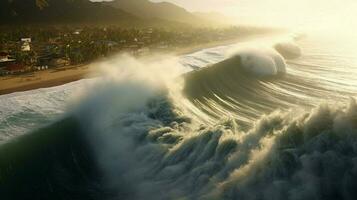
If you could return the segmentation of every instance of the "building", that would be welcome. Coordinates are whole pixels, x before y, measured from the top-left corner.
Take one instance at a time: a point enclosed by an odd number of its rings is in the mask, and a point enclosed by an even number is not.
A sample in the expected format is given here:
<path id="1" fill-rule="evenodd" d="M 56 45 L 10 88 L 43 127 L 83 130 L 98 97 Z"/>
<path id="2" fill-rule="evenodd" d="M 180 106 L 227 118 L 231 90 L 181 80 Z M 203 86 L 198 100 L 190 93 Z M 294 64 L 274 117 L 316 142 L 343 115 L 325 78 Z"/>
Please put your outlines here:
<path id="1" fill-rule="evenodd" d="M 9 59 L 7 60 L 0 60 L 0 68 L 5 68 L 11 65 L 17 63 L 15 61 L 17 60 L 13 59 Z"/>
<path id="2" fill-rule="evenodd" d="M 5 68 L 9 66 L 10 65 L 14 64 L 16 60 L 15 59 L 11 59 L 9 54 L 5 52 L 0 52 L 0 68 Z"/>
<path id="3" fill-rule="evenodd" d="M 32 41 L 32 39 L 30 38 L 21 38 L 21 42 L 26 43 L 24 42 L 28 43 L 31 43 Z"/>
<path id="4" fill-rule="evenodd" d="M 21 38 L 21 51 L 31 51 L 31 45 L 30 45 L 32 41 L 32 39 L 30 38 Z"/>
<path id="5" fill-rule="evenodd" d="M 22 73 L 26 71 L 26 66 L 20 64 L 12 63 L 5 67 L 5 70 L 10 74 Z"/>
<path id="6" fill-rule="evenodd" d="M 8 53 L 4 52 L 0 52 L 0 60 L 4 60 L 8 59 L 9 55 Z"/>

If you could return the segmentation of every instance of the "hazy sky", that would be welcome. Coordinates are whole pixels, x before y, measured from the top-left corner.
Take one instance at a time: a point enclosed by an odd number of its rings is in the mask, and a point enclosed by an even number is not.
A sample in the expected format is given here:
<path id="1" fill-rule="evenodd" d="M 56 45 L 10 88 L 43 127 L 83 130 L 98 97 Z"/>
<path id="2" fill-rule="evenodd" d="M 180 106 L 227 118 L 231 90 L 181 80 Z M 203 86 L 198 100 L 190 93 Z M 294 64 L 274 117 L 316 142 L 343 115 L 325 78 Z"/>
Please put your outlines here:
<path id="1" fill-rule="evenodd" d="M 323 29 L 327 27 L 342 27 L 356 30 L 357 24 L 357 0 L 149 0 L 155 2 L 168 1 L 174 3 L 183 7 L 190 11 L 203 11 L 207 12 L 212 11 L 219 12 L 236 18 L 238 24 L 276 25 L 281 26 L 286 26 L 298 28 Z"/>
<path id="2" fill-rule="evenodd" d="M 253 23 L 274 25 L 295 26 L 301 26 L 313 28 L 317 28 L 316 25 L 322 26 L 329 25 L 336 25 L 351 26 L 355 24 L 355 20 L 357 16 L 357 0 L 166 0 L 182 6 L 191 11 L 216 11 L 224 13 L 231 16 L 235 16 L 240 23 Z M 151 0 L 156 2 L 163 1 L 161 0 Z"/>

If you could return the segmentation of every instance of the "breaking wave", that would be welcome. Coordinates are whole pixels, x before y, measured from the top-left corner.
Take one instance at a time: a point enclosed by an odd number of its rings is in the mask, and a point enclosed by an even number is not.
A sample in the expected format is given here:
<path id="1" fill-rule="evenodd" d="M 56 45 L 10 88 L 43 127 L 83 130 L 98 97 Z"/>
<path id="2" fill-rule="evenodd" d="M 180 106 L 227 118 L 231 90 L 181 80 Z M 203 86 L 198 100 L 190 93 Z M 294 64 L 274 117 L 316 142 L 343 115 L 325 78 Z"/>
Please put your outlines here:
<path id="1" fill-rule="evenodd" d="M 240 131 L 239 126 L 232 118 L 223 119 L 213 125 L 197 124 L 195 118 L 183 113 L 179 105 L 175 105 L 171 97 L 164 94 L 161 98 L 148 99 L 147 104 L 138 103 L 128 111 L 112 110 L 116 115 L 116 120 L 111 123 L 98 124 L 97 117 L 86 119 L 85 124 L 91 124 L 96 126 L 85 129 L 95 150 L 100 168 L 104 172 L 105 182 L 110 191 L 115 191 L 114 197 L 128 199 L 281 199 L 354 199 L 356 194 L 354 189 L 356 185 L 355 179 L 357 175 L 356 167 L 357 117 L 357 105 L 353 99 L 348 107 L 333 108 L 323 105 L 309 113 L 305 113 L 295 116 L 288 112 L 277 112 L 261 118 L 247 131 Z M 133 106 L 131 101 L 129 107 Z"/>
<path id="2" fill-rule="evenodd" d="M 258 50 L 258 49 L 249 50 L 241 51 L 238 53 L 238 57 L 240 57 L 243 68 L 256 75 L 261 76 L 272 76 L 280 74 L 284 74 L 286 71 L 286 65 L 285 61 L 282 57 L 281 55 L 271 49 L 262 50 L 262 49 Z"/>
<path id="3" fill-rule="evenodd" d="M 233 56 L 221 62 L 183 75 L 176 58 L 155 59 L 161 62 L 139 61 L 129 57 L 122 57 L 103 63 L 105 78 L 98 79 L 73 100 L 70 113 L 56 123 L 33 133 L 22 136 L 0 146 L 0 194 L 5 199 L 237 199 L 251 200 L 356 199 L 357 174 L 357 105 L 355 100 L 351 99 L 349 105 L 335 105 L 323 104 L 314 96 L 336 94 L 334 90 L 318 85 L 309 79 L 305 80 L 288 65 L 280 54 L 273 49 L 259 50 L 249 48 L 236 51 Z"/>
<path id="4" fill-rule="evenodd" d="M 5 145 L 0 149 L 1 157 L 1 194 L 16 199 L 24 198 L 28 193 L 38 198 L 45 197 L 61 198 L 79 196 L 94 199 L 264 199 L 352 199 L 356 198 L 357 154 L 357 104 L 353 99 L 348 107 L 334 108 L 323 105 L 309 113 L 295 114 L 287 112 L 278 112 L 262 117 L 248 131 L 240 131 L 239 126 L 233 118 L 222 119 L 214 124 L 197 124 L 195 118 L 185 113 L 170 95 L 161 89 L 154 90 L 146 84 L 132 82 L 125 85 L 120 84 L 114 89 L 101 91 L 94 97 L 72 117 L 21 140 Z M 34 172 L 26 175 L 27 169 Z M 50 130 L 53 135 L 46 135 Z"/>

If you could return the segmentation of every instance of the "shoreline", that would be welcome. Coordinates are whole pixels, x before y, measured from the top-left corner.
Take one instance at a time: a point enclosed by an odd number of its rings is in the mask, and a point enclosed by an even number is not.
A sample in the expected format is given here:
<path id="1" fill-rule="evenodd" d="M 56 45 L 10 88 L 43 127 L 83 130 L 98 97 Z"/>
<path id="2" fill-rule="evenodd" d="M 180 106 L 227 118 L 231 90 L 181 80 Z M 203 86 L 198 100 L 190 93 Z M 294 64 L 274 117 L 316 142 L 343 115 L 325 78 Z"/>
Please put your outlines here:
<path id="1" fill-rule="evenodd" d="M 13 76 L 6 76 L 0 78 L 0 95 L 10 94 L 17 92 L 21 92 L 43 88 L 47 88 L 61 85 L 80 80 L 84 78 L 91 78 L 90 76 L 93 70 L 89 65 L 84 65 L 82 66 L 71 66 L 66 68 L 56 69 L 52 69 L 41 71 L 37 71 L 30 74 L 26 74 Z"/>
<path id="2" fill-rule="evenodd" d="M 98 63 L 94 61 L 94 62 L 87 64 L 77 65 L 73 65 L 65 67 L 40 71 L 36 71 L 29 74 L 18 75 L 14 76 L 8 76 L 0 77 L 0 95 L 10 94 L 12 93 L 38 89 L 43 88 L 47 88 L 61 85 L 80 80 L 86 78 L 92 78 L 96 76 L 95 74 L 96 70 L 93 64 Z M 186 54 L 190 54 L 204 49 L 233 44 L 246 39 L 251 36 L 240 36 L 236 38 L 196 45 L 193 45 L 189 47 L 180 48 L 174 51 L 168 51 L 164 53 L 170 53 L 178 56 Z M 252 36 L 256 36 L 254 33 Z"/>

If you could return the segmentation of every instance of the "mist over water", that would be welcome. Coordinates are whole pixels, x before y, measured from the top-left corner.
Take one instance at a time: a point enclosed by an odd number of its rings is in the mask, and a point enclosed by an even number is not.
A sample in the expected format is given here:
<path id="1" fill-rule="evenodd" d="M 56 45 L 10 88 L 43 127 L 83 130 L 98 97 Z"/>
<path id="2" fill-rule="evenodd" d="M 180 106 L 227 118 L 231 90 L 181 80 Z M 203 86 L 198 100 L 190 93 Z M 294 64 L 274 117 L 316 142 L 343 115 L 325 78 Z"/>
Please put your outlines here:
<path id="1" fill-rule="evenodd" d="M 10 107 L 0 122 L 3 131 L 16 130 L 23 135 L 23 129 L 42 126 L 47 123 L 40 120 L 52 115 L 53 110 L 57 110 L 56 117 L 66 113 L 64 118 L 71 117 L 79 127 L 78 136 L 88 144 L 101 178 L 85 175 L 85 186 L 65 187 L 71 178 L 72 166 L 83 174 L 86 170 L 80 168 L 83 155 L 71 149 L 72 159 L 64 164 L 53 157 L 47 173 L 56 175 L 47 179 L 42 187 L 43 192 L 92 195 L 94 199 L 214 199 L 293 199 L 355 199 L 357 182 L 357 106 L 354 98 L 357 91 L 357 60 L 349 43 L 334 43 L 317 40 L 313 37 L 298 38 L 290 36 L 258 38 L 233 45 L 214 48 L 179 57 L 159 55 L 140 60 L 125 56 L 119 56 L 100 64 L 104 77 L 52 89 L 1 96 L 1 101 L 5 103 L 19 101 L 21 96 L 40 95 L 59 106 L 51 109 L 45 102 L 37 104 L 23 103 L 21 109 Z M 25 125 L 13 120 L 11 113 L 33 113 L 33 109 L 39 112 L 37 125 Z M 68 126 L 59 122 L 64 132 L 69 132 Z M 18 134 L 5 137 L 7 141 Z M 66 143 L 70 143 L 71 138 L 66 139 Z M 70 111 L 66 111 L 66 103 Z"/>

